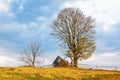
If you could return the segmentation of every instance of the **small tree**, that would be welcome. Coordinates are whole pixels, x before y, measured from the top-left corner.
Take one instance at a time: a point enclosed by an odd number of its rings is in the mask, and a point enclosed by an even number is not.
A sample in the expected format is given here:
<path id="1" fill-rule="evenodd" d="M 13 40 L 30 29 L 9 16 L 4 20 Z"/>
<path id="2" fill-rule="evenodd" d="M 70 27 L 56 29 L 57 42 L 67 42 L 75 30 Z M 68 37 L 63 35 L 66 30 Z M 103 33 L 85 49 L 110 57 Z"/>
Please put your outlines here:
<path id="1" fill-rule="evenodd" d="M 40 44 L 36 42 L 34 42 L 30 44 L 27 48 L 23 50 L 22 54 L 22 58 L 21 56 L 23 62 L 29 65 L 29 66 L 33 66 L 34 67 L 36 63 L 40 62 L 37 60 L 39 55 L 40 55 Z"/>
<path id="2" fill-rule="evenodd" d="M 71 60 L 71 62 L 75 65 L 73 66 L 77 67 L 78 61 L 80 59 L 86 59 L 90 57 L 91 55 L 95 50 L 94 36 L 95 32 L 95 19 L 90 16 L 86 17 L 88 16 L 83 15 L 83 12 L 80 10 L 76 8 L 66 8 L 62 10 L 61 10 L 56 19 L 54 21 L 53 19 L 52 28 L 52 34 L 63 42 L 63 46 L 65 44 L 69 52 L 67 52 L 66 56 L 68 56 Z"/>

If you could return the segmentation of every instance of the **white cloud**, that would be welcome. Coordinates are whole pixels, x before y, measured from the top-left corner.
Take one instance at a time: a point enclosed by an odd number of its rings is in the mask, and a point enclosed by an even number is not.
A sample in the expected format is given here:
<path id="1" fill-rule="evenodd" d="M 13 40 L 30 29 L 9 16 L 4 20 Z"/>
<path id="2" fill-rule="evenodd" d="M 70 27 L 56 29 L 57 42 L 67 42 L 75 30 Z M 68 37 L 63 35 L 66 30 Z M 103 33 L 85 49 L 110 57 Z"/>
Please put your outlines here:
<path id="1" fill-rule="evenodd" d="M 4 19 L 7 21 L 9 21 L 13 18 L 14 18 L 15 15 L 14 14 L 11 9 L 11 5 L 13 1 L 14 0 L 0 0 L 0 16 L 1 20 Z"/>
<path id="2" fill-rule="evenodd" d="M 92 54 L 94 55 L 90 58 L 86 60 L 81 61 L 80 63 L 87 64 L 89 64 L 101 66 L 120 66 L 120 62 L 119 61 L 120 57 L 119 53 L 115 52 L 110 53 L 110 52 L 106 53 L 102 53 L 96 54 L 98 53 Z"/>
<path id="3" fill-rule="evenodd" d="M 11 50 L 0 45 L 0 55 L 4 55 L 7 56 L 5 55 L 11 56 L 9 55 L 13 54 L 15 53 Z M 9 46 L 9 43 L 8 44 Z"/>
<path id="4" fill-rule="evenodd" d="M 20 5 L 19 8 L 21 12 L 23 9 L 23 5 Z"/>
<path id="5" fill-rule="evenodd" d="M 8 56 L 0 56 L 0 66 L 18 66 L 24 64 L 22 62 L 17 60 L 14 58 L 12 58 Z"/>
<path id="6" fill-rule="evenodd" d="M 114 57 L 118 56 L 118 53 L 104 53 L 99 56 L 103 57 Z"/>
<path id="7" fill-rule="evenodd" d="M 8 12 L 10 7 L 10 2 L 11 4 L 12 0 L 0 0 L 0 12 Z"/>
<path id="8" fill-rule="evenodd" d="M 112 30 L 112 25 L 116 23 L 118 23 L 111 19 L 107 21 L 103 27 L 103 30 L 106 32 L 108 32 Z"/>
<path id="9" fill-rule="evenodd" d="M 48 20 L 48 19 L 42 16 L 37 17 L 37 20 L 40 21 L 44 21 Z"/>
<path id="10" fill-rule="evenodd" d="M 20 61 L 20 58 L 19 60 L 20 56 L 20 55 L 13 51 L 9 49 L 2 47 L 0 47 L 0 66 L 16 66 L 24 64 Z"/>
<path id="11" fill-rule="evenodd" d="M 40 10 L 45 12 L 49 12 L 50 11 L 49 6 L 40 6 Z"/>
<path id="12" fill-rule="evenodd" d="M 83 12 L 84 10 L 84 13 L 88 15 L 92 14 L 93 10 L 93 7 L 91 3 L 86 1 L 86 2 L 78 0 L 74 1 L 67 1 L 63 4 L 61 6 L 62 9 L 67 7 L 71 7 L 80 8 Z M 84 4 L 84 5 L 83 6 L 83 4 Z M 87 6 L 86 7 L 86 5 L 87 5 Z M 89 9 L 88 10 L 88 8 L 89 8 Z"/>
<path id="13" fill-rule="evenodd" d="M 111 0 L 106 0 L 102 1 L 98 0 L 100 1 L 96 0 L 91 0 L 93 1 L 89 0 L 84 1 L 82 0 L 73 0 L 69 1 L 66 1 L 63 5 L 62 3 L 61 8 L 70 7 L 76 7 L 81 9 L 84 13 L 84 14 L 93 16 L 93 17 L 97 19 L 95 20 L 99 23 L 100 22 L 105 22 L 110 19 L 116 20 L 119 21 L 118 17 L 120 13 L 119 9 L 120 7 L 119 2 L 120 4 L 120 0 L 115 0 L 117 1 Z"/>
<path id="14" fill-rule="evenodd" d="M 41 61 L 36 65 L 41 66 L 47 65 L 51 64 L 49 59 L 41 57 L 40 58 L 39 56 L 38 61 Z"/>

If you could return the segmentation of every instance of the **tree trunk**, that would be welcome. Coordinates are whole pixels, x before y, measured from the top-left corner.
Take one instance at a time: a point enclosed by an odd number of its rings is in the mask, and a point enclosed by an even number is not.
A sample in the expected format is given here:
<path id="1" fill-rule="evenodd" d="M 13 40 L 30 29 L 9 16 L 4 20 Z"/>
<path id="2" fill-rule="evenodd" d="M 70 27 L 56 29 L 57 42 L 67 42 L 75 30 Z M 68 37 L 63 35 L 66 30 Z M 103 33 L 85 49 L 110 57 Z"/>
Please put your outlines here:
<path id="1" fill-rule="evenodd" d="M 32 63 L 32 67 L 34 67 L 35 66 L 33 61 Z"/>
<path id="2" fill-rule="evenodd" d="M 77 67 L 78 62 L 77 59 L 74 59 L 74 67 Z"/>
<path id="3" fill-rule="evenodd" d="M 71 59 L 71 68 L 73 65 L 73 61 Z"/>
<path id="4" fill-rule="evenodd" d="M 74 53 L 74 67 L 77 67 L 78 61 L 77 54 Z"/>
<path id="5" fill-rule="evenodd" d="M 35 57 L 32 62 L 32 65 L 34 68 L 35 64 Z"/>

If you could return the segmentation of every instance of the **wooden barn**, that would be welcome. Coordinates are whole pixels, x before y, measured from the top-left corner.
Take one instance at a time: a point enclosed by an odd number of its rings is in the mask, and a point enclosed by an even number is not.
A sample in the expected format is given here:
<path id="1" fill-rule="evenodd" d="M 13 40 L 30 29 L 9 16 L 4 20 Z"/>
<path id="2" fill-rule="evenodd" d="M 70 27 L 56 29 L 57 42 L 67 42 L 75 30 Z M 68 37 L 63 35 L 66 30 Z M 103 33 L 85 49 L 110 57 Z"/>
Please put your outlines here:
<path id="1" fill-rule="evenodd" d="M 53 65 L 55 67 L 67 67 L 68 65 L 68 61 L 67 61 L 63 59 L 59 56 L 56 56 L 58 57 L 54 60 Z"/>

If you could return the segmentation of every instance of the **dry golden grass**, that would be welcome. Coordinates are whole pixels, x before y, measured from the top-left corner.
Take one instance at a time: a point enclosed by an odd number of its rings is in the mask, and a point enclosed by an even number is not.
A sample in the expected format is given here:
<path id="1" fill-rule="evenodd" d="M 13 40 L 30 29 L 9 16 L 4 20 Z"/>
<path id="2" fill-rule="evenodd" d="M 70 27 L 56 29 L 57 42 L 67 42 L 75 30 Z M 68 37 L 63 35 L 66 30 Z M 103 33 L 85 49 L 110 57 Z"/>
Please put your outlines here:
<path id="1" fill-rule="evenodd" d="M 76 68 L 40 68 L 24 67 L 19 67 L 15 68 L 9 67 L 0 67 L 0 80 L 120 80 L 120 72 L 114 71 L 97 70 L 88 70 Z"/>

